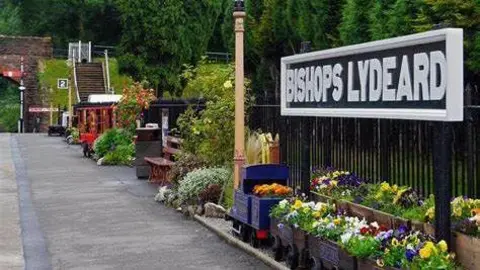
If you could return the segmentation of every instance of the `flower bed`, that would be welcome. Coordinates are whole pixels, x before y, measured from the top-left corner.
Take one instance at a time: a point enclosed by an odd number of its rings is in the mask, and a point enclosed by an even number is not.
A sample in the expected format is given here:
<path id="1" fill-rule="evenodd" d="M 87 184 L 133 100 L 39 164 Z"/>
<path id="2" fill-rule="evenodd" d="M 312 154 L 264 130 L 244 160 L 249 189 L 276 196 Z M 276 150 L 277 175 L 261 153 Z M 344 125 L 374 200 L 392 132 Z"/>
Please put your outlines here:
<path id="1" fill-rule="evenodd" d="M 349 172 L 335 170 L 328 168 L 315 172 L 311 184 L 311 190 L 317 200 L 324 201 L 331 201 L 345 205 L 349 214 L 365 218 L 370 221 L 374 220 L 390 228 L 398 228 L 402 226 L 423 232 L 430 235 L 435 235 L 435 229 L 433 225 L 435 209 L 433 195 L 426 199 L 420 198 L 411 187 L 392 185 L 385 182 L 380 184 L 370 184 L 365 182 Z M 480 269 L 480 264 L 475 258 L 480 258 L 480 248 L 478 248 L 480 232 L 480 200 L 458 197 L 451 201 L 453 223 L 455 230 L 452 249 L 458 253 L 458 261 L 468 269 Z"/>
<path id="2" fill-rule="evenodd" d="M 284 200 L 272 209 L 271 215 L 276 221 L 278 227 L 291 226 L 295 230 L 303 230 L 310 245 L 310 253 L 315 262 L 334 267 L 348 269 L 354 269 L 358 261 L 363 268 L 357 269 L 372 269 L 389 267 L 393 268 L 424 269 L 455 269 L 453 255 L 449 254 L 445 240 L 434 243 L 431 237 L 418 231 L 413 231 L 402 225 L 396 229 L 392 229 L 375 222 L 369 222 L 364 219 L 348 215 L 345 210 L 337 209 L 334 204 L 321 202 L 304 202 L 296 198 L 295 200 Z"/>

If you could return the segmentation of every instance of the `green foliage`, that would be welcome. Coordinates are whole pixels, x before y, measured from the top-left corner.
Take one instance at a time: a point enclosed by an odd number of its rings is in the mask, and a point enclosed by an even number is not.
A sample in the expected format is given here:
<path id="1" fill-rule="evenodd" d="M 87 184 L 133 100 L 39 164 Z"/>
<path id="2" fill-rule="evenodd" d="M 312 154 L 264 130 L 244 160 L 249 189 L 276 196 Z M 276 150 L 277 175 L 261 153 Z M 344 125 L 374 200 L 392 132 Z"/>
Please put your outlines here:
<path id="1" fill-rule="evenodd" d="M 175 156 L 175 163 L 169 172 L 169 177 L 170 175 L 174 188 L 176 188 L 179 182 L 184 178 L 186 174 L 192 171 L 206 166 L 207 165 L 204 160 L 203 160 L 198 156 L 184 151 Z"/>
<path id="2" fill-rule="evenodd" d="M 376 257 L 377 254 L 381 254 L 380 247 L 381 242 L 373 237 L 369 237 L 353 236 L 348 242 L 345 248 L 352 255 L 356 257 L 361 258 Z"/>
<path id="3" fill-rule="evenodd" d="M 115 147 L 113 151 L 109 151 L 104 157 L 103 162 L 103 164 L 108 165 L 125 165 L 130 166 L 132 162 L 132 159 L 135 154 L 135 148 L 133 143 L 131 143 L 127 145 L 119 145 Z"/>
<path id="4" fill-rule="evenodd" d="M 62 108 L 68 105 L 68 90 L 62 89 L 57 89 L 57 79 L 62 78 L 70 78 L 70 69 L 67 64 L 67 60 L 53 59 L 47 59 L 41 61 L 40 67 L 40 71 L 37 75 L 40 85 L 40 86 L 46 94 L 46 98 L 45 102 L 50 103 L 55 107 L 59 106 Z M 72 87 L 72 103 L 73 101 L 75 104 L 74 91 Z"/>
<path id="5" fill-rule="evenodd" d="M 114 128 L 109 130 L 104 133 L 95 141 L 94 146 L 94 150 L 96 154 L 99 158 L 106 156 L 108 152 L 114 151 L 121 146 L 129 146 L 132 142 L 132 135 L 122 129 L 118 129 Z M 122 153 L 126 153 L 125 148 L 120 151 Z"/>
<path id="6" fill-rule="evenodd" d="M 396 0 L 376 0 L 374 4 L 373 9 L 370 15 L 370 32 L 372 40 L 386 39 L 392 36 L 391 32 L 389 31 L 388 22 L 390 18 L 389 16 L 393 15 L 390 11 L 392 7 Z"/>
<path id="7" fill-rule="evenodd" d="M 188 173 L 180 183 L 178 190 L 179 197 L 182 202 L 187 202 L 198 199 L 198 195 L 203 191 L 211 184 L 216 184 L 222 187 L 228 182 L 232 180 L 232 173 L 229 169 L 223 168 L 209 168 L 207 169 L 199 169 Z"/>
<path id="8" fill-rule="evenodd" d="M 8 2 L 4 3 L 0 2 L 0 35 L 17 35 L 21 34 L 22 22 L 19 16 L 20 8 Z"/>
<path id="9" fill-rule="evenodd" d="M 158 1 L 154 0 L 142 1 L 118 0 L 118 6 L 122 13 L 121 17 L 123 28 L 122 38 L 120 46 L 122 54 L 119 61 L 122 70 L 132 75 L 135 80 L 140 81 L 146 80 L 150 85 L 158 90 L 174 93 L 181 89 L 181 82 L 178 75 L 182 72 L 183 64 L 195 63 L 204 54 L 221 9 L 221 0 L 185 1 Z"/>
<path id="10" fill-rule="evenodd" d="M 391 10 L 388 15 L 388 19 L 387 24 L 389 31 L 390 36 L 400 36 L 414 33 L 414 26 L 413 24 L 417 14 L 419 5 L 417 0 L 396 0 Z"/>
<path id="11" fill-rule="evenodd" d="M 430 30 L 437 24 L 443 24 L 444 26 L 464 28 L 464 42 L 466 57 L 465 56 L 467 66 L 471 71 L 478 74 L 480 70 L 480 58 L 478 57 L 480 54 L 480 2 L 477 0 L 424 0 L 414 26 L 416 31 L 425 31 Z"/>
<path id="12" fill-rule="evenodd" d="M 18 127 L 17 128 L 17 123 L 19 116 L 20 108 L 19 104 L 19 100 L 18 87 L 6 80 L 7 79 L 0 78 L 0 132 L 16 132 Z"/>
<path id="13" fill-rule="evenodd" d="M 369 21 L 369 16 L 371 8 L 373 5 L 373 0 L 347 0 L 343 9 L 342 16 L 342 21 L 339 29 L 340 33 L 340 37 L 344 45 L 355 44 L 365 42 L 370 40 Z"/>
<path id="14" fill-rule="evenodd" d="M 223 85 L 227 80 L 231 79 L 234 72 L 234 66 L 229 64 L 213 63 L 209 63 L 203 59 L 196 67 L 186 66 L 180 78 L 185 81 L 186 85 L 182 92 L 182 98 L 204 98 L 209 99 L 218 96 L 222 96 L 226 93 Z"/>
<path id="15" fill-rule="evenodd" d="M 54 43 L 60 47 L 66 47 L 69 41 L 74 40 L 91 40 L 98 44 L 105 44 L 114 45 L 118 42 L 121 31 L 121 27 L 116 0 L 45 0 L 41 1 L 35 0 L 24 0 L 19 3 L 20 11 L 19 17 L 22 19 L 23 24 L 22 33 L 26 35 L 53 36 Z"/>
<path id="16" fill-rule="evenodd" d="M 115 58 L 109 58 L 109 64 L 110 80 L 110 84 L 116 94 L 120 94 L 122 93 L 122 89 L 132 84 L 133 82 L 132 78 L 126 75 L 120 74 L 118 60 Z M 104 61 L 104 59 L 95 59 L 95 61 L 100 61 L 100 60 Z"/>

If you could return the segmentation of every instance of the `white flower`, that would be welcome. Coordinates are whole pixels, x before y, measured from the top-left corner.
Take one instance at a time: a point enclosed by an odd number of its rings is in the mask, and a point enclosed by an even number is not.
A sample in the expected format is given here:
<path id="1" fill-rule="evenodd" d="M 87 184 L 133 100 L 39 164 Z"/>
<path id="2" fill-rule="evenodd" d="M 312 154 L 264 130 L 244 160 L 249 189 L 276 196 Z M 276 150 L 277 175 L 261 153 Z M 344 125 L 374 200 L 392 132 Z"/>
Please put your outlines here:
<path id="1" fill-rule="evenodd" d="M 299 227 L 298 224 L 294 223 L 296 224 L 293 224 L 294 228 L 298 228 Z"/>
<path id="2" fill-rule="evenodd" d="M 379 229 L 379 226 L 377 222 L 375 221 L 376 222 L 372 222 L 370 225 L 375 228 L 378 229 Z"/>
<path id="3" fill-rule="evenodd" d="M 315 228 L 319 226 L 321 224 L 317 221 L 315 221 L 312 223 L 312 227 Z"/>
<path id="4" fill-rule="evenodd" d="M 315 202 L 311 201 L 308 203 L 307 202 L 307 206 L 313 209 L 315 206 Z"/>
<path id="5" fill-rule="evenodd" d="M 351 234 L 353 233 L 348 232 L 344 234 L 343 234 L 340 236 L 341 240 L 341 241 L 343 244 L 347 244 L 353 235 Z"/>
<path id="6" fill-rule="evenodd" d="M 326 204 L 321 202 L 319 202 L 315 204 L 314 209 L 316 211 L 320 211 Z"/>
<path id="7" fill-rule="evenodd" d="M 279 207 L 282 209 L 284 209 L 288 203 L 289 202 L 285 199 L 279 202 Z"/>

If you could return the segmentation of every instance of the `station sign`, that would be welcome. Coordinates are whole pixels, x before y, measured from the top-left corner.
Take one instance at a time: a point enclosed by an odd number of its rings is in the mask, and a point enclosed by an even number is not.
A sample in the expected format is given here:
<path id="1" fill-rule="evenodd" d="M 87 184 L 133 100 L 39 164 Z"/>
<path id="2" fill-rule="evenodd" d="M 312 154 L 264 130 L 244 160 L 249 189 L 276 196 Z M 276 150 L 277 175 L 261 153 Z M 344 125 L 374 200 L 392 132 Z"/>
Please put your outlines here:
<path id="1" fill-rule="evenodd" d="M 63 79 L 59 78 L 58 80 L 57 78 L 57 88 L 60 89 L 68 89 L 68 79 Z"/>
<path id="2" fill-rule="evenodd" d="M 31 106 L 28 111 L 31 113 L 39 113 L 54 112 L 58 112 L 58 108 L 54 108 L 44 107 Z"/>
<path id="3" fill-rule="evenodd" d="M 463 29 L 447 28 L 427 32 L 372 42 L 285 57 L 281 59 L 281 115 L 298 116 L 373 118 L 404 119 L 442 121 L 463 121 Z"/>

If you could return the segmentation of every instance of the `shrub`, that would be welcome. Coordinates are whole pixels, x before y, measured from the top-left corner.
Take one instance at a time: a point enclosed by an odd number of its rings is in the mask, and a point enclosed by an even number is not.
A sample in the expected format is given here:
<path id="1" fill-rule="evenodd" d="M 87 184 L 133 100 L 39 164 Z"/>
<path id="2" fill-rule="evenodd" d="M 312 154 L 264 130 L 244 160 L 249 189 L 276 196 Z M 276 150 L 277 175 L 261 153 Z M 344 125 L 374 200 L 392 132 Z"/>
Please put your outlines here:
<path id="1" fill-rule="evenodd" d="M 198 156 L 187 152 L 181 152 L 181 154 L 175 156 L 176 160 L 169 173 L 172 180 L 173 187 L 177 187 L 179 182 L 184 178 L 186 174 L 192 171 L 206 166 L 205 161 Z"/>
<path id="2" fill-rule="evenodd" d="M 132 161 L 132 159 L 135 153 L 134 145 L 135 144 L 131 143 L 128 145 L 121 145 L 117 146 L 114 150 L 107 153 L 104 157 L 103 164 L 108 165 L 126 165 L 130 166 Z"/>
<path id="3" fill-rule="evenodd" d="M 209 184 L 208 187 L 199 194 L 199 198 L 205 203 L 208 202 L 217 203 L 219 202 L 222 191 L 222 187 L 220 185 L 216 184 Z"/>
<path id="4" fill-rule="evenodd" d="M 94 146 L 94 150 L 96 154 L 99 158 L 104 157 L 107 153 L 116 149 L 117 147 L 122 145 L 127 146 L 132 143 L 132 137 L 129 133 L 122 129 L 118 129 L 114 128 L 107 131 L 103 134 L 95 141 Z"/>
<path id="5" fill-rule="evenodd" d="M 209 168 L 207 169 L 199 169 L 191 172 L 186 175 L 179 185 L 178 192 L 179 197 L 182 202 L 186 202 L 198 199 L 201 192 L 202 192 L 211 184 L 217 184 L 223 188 L 225 184 L 231 181 L 232 177 L 232 173 L 229 169 L 223 168 Z"/>

